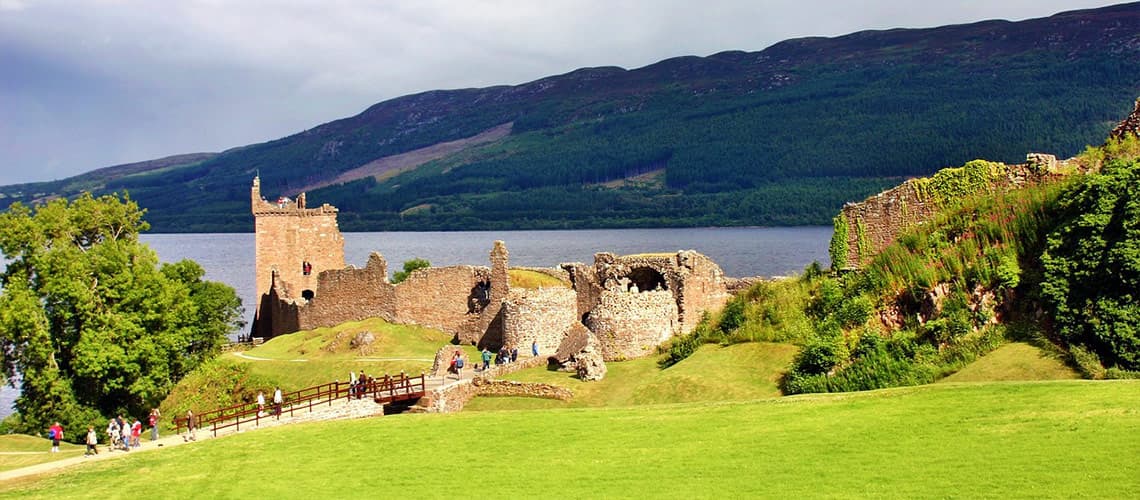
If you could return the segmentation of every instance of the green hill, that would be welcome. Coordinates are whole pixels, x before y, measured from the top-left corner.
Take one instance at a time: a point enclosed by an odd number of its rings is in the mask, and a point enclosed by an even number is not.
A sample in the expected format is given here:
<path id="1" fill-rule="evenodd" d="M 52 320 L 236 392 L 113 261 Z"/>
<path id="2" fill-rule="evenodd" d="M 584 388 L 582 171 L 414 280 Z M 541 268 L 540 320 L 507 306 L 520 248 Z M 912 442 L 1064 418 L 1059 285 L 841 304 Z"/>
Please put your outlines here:
<path id="1" fill-rule="evenodd" d="M 1012 342 L 996 349 L 939 382 L 974 382 L 1076 379 L 1080 378 L 1080 374 L 1068 366 L 1058 356 L 1023 342 Z"/>
<path id="2" fill-rule="evenodd" d="M 235 148 L 198 163 L 107 179 L 84 188 L 100 191 L 126 190 L 148 210 L 148 219 L 155 231 L 250 231 L 249 184 L 259 172 L 264 193 L 272 195 L 309 191 L 309 200 L 332 203 L 341 209 L 340 224 L 344 230 L 551 228 L 826 224 L 844 202 L 865 197 L 910 176 L 923 175 L 979 157 L 1008 162 L 1020 162 L 1028 151 L 1045 151 L 1065 158 L 1102 139 L 1140 88 L 1140 47 L 1136 31 L 1120 27 L 1140 25 L 1140 4 L 1132 3 L 1017 22 L 991 21 L 927 29 L 866 31 L 839 37 L 788 40 L 758 52 L 728 51 L 704 57 L 677 57 L 632 70 L 612 67 L 585 68 L 519 85 L 423 92 L 379 103 L 358 114 L 270 142 Z M 35 185 L 0 188 L 4 200 L 25 200 L 70 193 L 61 187 Z"/>

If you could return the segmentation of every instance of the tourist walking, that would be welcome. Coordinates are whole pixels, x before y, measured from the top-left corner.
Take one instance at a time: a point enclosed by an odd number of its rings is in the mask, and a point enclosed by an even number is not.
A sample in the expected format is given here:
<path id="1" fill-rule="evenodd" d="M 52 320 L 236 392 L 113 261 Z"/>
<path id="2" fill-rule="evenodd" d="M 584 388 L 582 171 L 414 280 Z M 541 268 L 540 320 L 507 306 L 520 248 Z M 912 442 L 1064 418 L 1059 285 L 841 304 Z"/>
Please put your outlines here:
<path id="1" fill-rule="evenodd" d="M 48 435 L 52 442 L 51 453 L 59 452 L 59 448 L 60 442 L 63 436 L 63 428 L 57 420 L 53 425 L 49 427 L 49 431 Z"/>
<path id="2" fill-rule="evenodd" d="M 517 362 L 518 355 L 518 351 L 517 347 L 513 347 L 511 350 L 510 355 L 510 362 L 512 363 Z"/>
<path id="3" fill-rule="evenodd" d="M 483 363 L 482 370 L 485 371 L 489 369 L 491 358 L 491 354 L 489 350 L 485 347 L 482 351 L 481 355 Z"/>
<path id="4" fill-rule="evenodd" d="M 195 426 L 195 417 L 191 409 L 188 409 L 186 414 L 187 424 L 187 436 L 184 436 L 184 441 L 196 441 Z"/>
<path id="5" fill-rule="evenodd" d="M 142 429 L 142 425 L 137 417 L 131 427 L 131 447 L 136 448 L 141 447 L 140 440 Z"/>
<path id="6" fill-rule="evenodd" d="M 151 441 L 156 441 L 159 435 L 158 426 L 161 414 L 157 407 L 152 409 L 149 415 L 148 419 L 148 423 L 151 429 Z"/>
<path id="7" fill-rule="evenodd" d="M 283 397 L 281 391 L 279 387 L 275 387 L 273 399 L 275 415 L 279 418 L 282 408 L 283 401 Z"/>
<path id="8" fill-rule="evenodd" d="M 96 455 L 98 454 L 97 445 L 97 435 L 94 430 L 93 426 L 89 426 L 86 441 L 87 448 L 85 452 L 85 456 Z"/>
<path id="9" fill-rule="evenodd" d="M 534 340 L 531 346 L 532 354 L 533 358 L 538 356 L 538 345 L 536 340 Z"/>
<path id="10" fill-rule="evenodd" d="M 107 429 L 109 452 L 114 450 L 120 437 L 120 432 L 118 422 L 116 418 L 110 418 Z"/>
<path id="11" fill-rule="evenodd" d="M 132 428 L 130 424 L 125 421 L 123 421 L 120 428 L 120 441 L 123 446 L 124 451 L 130 451 L 131 440 L 131 436 Z"/>
<path id="12" fill-rule="evenodd" d="M 457 380 L 462 380 L 462 369 L 464 365 L 464 358 L 462 354 L 457 350 L 455 364 L 456 370 Z"/>
<path id="13" fill-rule="evenodd" d="M 259 418 L 264 415 L 265 398 L 263 392 L 259 391 L 257 395 L 257 401 L 256 399 L 258 412 L 257 414 Z"/>

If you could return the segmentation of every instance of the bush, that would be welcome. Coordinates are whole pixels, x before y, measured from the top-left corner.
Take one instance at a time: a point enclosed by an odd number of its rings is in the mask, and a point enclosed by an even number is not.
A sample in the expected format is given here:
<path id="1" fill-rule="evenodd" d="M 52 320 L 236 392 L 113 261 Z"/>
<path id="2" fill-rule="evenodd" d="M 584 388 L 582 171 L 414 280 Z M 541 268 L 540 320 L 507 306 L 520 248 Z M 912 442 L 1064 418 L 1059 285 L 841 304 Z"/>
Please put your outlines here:
<path id="1" fill-rule="evenodd" d="M 393 274 L 392 284 L 397 284 L 404 281 L 415 271 L 419 269 L 427 268 L 431 266 L 430 262 L 425 259 L 419 258 L 414 258 L 403 263 L 403 271 L 399 271 Z"/>
<path id="2" fill-rule="evenodd" d="M 1106 165 L 1100 174 L 1090 175 L 1063 194 L 1059 204 L 1063 215 L 1057 228 L 1049 233 L 1046 251 L 1042 258 L 1044 272 L 1041 294 L 1052 306 L 1058 335 L 1067 345 L 1087 348 L 1107 367 L 1115 366 L 1125 370 L 1140 370 L 1140 311 L 1135 306 L 1136 292 L 1140 284 L 1140 161 L 1113 160 Z"/>

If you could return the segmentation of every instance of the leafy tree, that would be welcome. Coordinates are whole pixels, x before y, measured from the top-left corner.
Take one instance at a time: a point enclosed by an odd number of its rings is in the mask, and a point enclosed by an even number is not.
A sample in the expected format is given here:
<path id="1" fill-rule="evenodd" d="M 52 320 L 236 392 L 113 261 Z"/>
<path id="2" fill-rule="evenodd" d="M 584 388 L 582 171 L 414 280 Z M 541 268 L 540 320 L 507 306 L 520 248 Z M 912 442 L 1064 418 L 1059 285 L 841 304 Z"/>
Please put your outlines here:
<path id="1" fill-rule="evenodd" d="M 430 261 L 418 257 L 404 262 L 403 267 L 403 271 L 399 271 L 394 274 L 392 282 L 394 284 L 402 282 L 408 278 L 413 272 L 419 269 L 427 268 L 431 266 Z"/>
<path id="2" fill-rule="evenodd" d="M 15 404 L 26 431 L 39 431 L 56 419 L 72 430 L 68 437 L 81 437 L 77 430 L 103 416 L 121 412 L 140 415 L 160 402 L 179 379 L 217 352 L 228 331 L 240 325 L 240 301 L 231 287 L 202 280 L 202 268 L 190 260 L 160 267 L 156 253 L 138 241 L 139 232 L 148 228 L 143 211 L 127 196 L 108 195 L 95 198 L 86 193 L 72 202 L 60 198 L 33 209 L 16 202 L 0 218 L 0 250 L 10 262 L 0 277 L 0 363 L 9 380 L 22 379 L 22 391 Z"/>
<path id="3" fill-rule="evenodd" d="M 1090 175 L 1061 200 L 1062 220 L 1058 228 L 1049 234 L 1046 254 L 1042 258 L 1045 274 L 1041 287 L 1043 296 L 1054 305 L 1057 332 L 1069 346 L 1085 346 L 1098 355 L 1105 366 L 1134 370 L 1140 369 L 1140 312 L 1136 305 L 1140 288 L 1140 161 L 1133 159 L 1110 161 L 1099 174 Z"/>

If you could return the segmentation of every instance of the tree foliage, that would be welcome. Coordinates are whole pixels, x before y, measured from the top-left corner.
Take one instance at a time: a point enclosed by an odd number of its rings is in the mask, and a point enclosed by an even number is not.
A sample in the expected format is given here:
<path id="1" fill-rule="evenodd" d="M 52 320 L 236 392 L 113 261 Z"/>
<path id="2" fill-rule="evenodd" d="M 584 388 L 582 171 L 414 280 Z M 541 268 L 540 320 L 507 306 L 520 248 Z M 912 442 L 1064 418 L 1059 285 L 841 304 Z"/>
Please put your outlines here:
<path id="1" fill-rule="evenodd" d="M 419 269 L 427 268 L 431 266 L 430 261 L 418 257 L 404 262 L 402 271 L 398 271 L 394 274 L 392 282 L 394 284 L 402 282 L 408 278 L 413 272 Z"/>
<path id="2" fill-rule="evenodd" d="M 158 404 L 176 382 L 206 359 L 216 354 L 227 333 L 239 325 L 241 304 L 232 287 L 202 280 L 203 269 L 190 260 L 160 266 L 156 253 L 138 241 L 139 232 L 148 228 L 141 209 L 127 196 L 108 195 L 95 198 L 86 193 L 72 202 L 59 198 L 33 209 L 16 202 L 0 218 L 0 249 L 9 262 L 2 276 L 0 299 L 0 362 L 10 381 L 22 379 L 22 392 L 15 405 L 28 431 L 37 431 L 55 419 L 74 430 L 93 423 L 96 417 L 122 412 L 139 416 Z"/>
<path id="3" fill-rule="evenodd" d="M 1090 175 L 1063 198 L 1060 206 L 1064 214 L 1061 224 L 1049 234 L 1047 250 L 1042 259 L 1045 273 L 1041 294 L 1054 306 L 1057 332 L 1063 341 L 1071 346 L 1084 346 L 1098 355 L 1106 367 L 1116 366 L 1126 370 L 1140 370 L 1140 310 L 1136 307 L 1140 296 L 1140 161 L 1133 159 L 1109 161 L 1100 173 Z"/>

